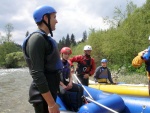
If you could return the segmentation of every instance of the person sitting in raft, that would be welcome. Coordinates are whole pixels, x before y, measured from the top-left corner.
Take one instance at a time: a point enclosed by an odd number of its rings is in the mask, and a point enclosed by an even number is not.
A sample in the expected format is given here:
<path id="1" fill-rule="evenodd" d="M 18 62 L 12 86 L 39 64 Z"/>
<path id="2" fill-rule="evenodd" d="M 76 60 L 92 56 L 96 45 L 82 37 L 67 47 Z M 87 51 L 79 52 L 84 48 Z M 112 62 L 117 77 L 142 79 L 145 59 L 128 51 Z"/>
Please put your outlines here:
<path id="1" fill-rule="evenodd" d="M 132 61 L 132 66 L 137 67 L 143 66 L 141 65 L 144 63 L 145 63 L 145 67 L 147 72 L 148 84 L 149 88 L 148 86 L 149 94 L 150 96 L 150 47 L 149 45 L 148 49 L 146 49 L 138 53 L 138 54 Z M 150 42 L 150 35 L 148 39 Z"/>
<path id="2" fill-rule="evenodd" d="M 82 106 L 83 100 L 82 102 L 83 90 L 82 86 L 81 86 L 77 84 L 73 83 L 72 75 L 73 73 L 71 71 L 71 67 L 69 62 L 68 59 L 72 53 L 72 50 L 68 47 L 63 47 L 60 52 L 61 54 L 61 59 L 63 64 L 63 68 L 62 73 L 60 84 L 60 95 L 59 95 L 60 97 L 66 105 L 67 106 L 69 110 L 74 111 L 78 111 L 78 109 Z M 69 96 L 71 95 L 76 95 L 74 96 Z"/>
<path id="3" fill-rule="evenodd" d="M 107 80 L 109 80 L 109 82 L 113 84 L 114 83 L 112 79 L 110 71 L 107 67 L 107 61 L 108 63 L 107 59 L 103 59 L 99 62 L 101 62 L 101 66 L 97 67 L 95 72 L 94 75 L 95 82 L 102 83 L 108 83 Z"/>

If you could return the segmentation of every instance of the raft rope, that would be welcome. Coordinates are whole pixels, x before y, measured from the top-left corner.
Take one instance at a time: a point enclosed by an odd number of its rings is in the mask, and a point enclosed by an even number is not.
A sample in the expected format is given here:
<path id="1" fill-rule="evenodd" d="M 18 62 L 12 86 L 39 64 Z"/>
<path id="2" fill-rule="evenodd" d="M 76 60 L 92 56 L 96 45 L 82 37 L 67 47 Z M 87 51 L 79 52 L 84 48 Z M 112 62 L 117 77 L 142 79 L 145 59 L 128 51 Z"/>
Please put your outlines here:
<path id="1" fill-rule="evenodd" d="M 108 110 L 114 113 L 120 113 L 110 108 L 103 105 L 92 99 L 88 97 L 84 97 L 89 101 L 92 102 Z"/>
<path id="2" fill-rule="evenodd" d="M 76 75 L 76 74 L 74 74 L 75 79 L 76 78 L 76 80 L 81 84 L 82 87 L 82 86 L 86 93 L 89 95 L 89 97 L 85 97 L 86 99 L 114 113 L 120 113 L 106 106 L 105 106 L 97 102 L 93 99 L 89 92 L 86 89 L 82 84 Z M 90 98 L 89 98 L 90 97 Z"/>
<path id="3" fill-rule="evenodd" d="M 81 85 L 86 92 L 89 96 L 89 97 L 93 99 L 91 95 L 90 94 L 82 84 L 76 75 L 74 73 L 74 75 L 76 79 Z"/>

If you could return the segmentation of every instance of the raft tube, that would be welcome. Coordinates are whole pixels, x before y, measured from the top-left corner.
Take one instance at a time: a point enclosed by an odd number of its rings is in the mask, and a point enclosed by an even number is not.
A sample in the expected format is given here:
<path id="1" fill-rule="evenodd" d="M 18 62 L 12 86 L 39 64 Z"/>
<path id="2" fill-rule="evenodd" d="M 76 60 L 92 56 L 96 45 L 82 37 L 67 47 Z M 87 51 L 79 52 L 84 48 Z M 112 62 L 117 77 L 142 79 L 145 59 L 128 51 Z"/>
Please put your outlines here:
<path id="1" fill-rule="evenodd" d="M 150 97 L 141 97 L 137 96 L 121 95 L 117 95 L 119 96 L 123 99 L 125 106 L 124 110 L 121 112 L 119 113 L 150 113 Z M 108 99 L 106 98 L 112 95 L 111 93 L 107 93 L 103 92 L 103 91 L 88 87 L 85 86 L 85 87 L 87 90 L 91 95 L 94 99 L 95 100 L 101 100 L 105 99 L 103 100 Z M 89 96 L 88 95 L 85 91 L 84 94 L 85 96 Z M 117 104 L 113 106 L 118 106 L 118 104 Z"/>
<path id="2" fill-rule="evenodd" d="M 112 85 L 98 84 L 94 84 L 96 85 L 92 84 L 90 85 L 89 86 L 89 87 L 101 90 L 106 92 L 113 93 L 121 95 L 128 95 L 141 96 L 148 97 L 149 96 L 149 92 L 148 87 L 147 85 L 143 86 L 140 86 L 136 85 L 138 86 L 132 85 Z"/>
<path id="3" fill-rule="evenodd" d="M 123 102 L 122 98 L 115 94 L 111 95 L 106 98 L 95 101 L 101 104 L 100 105 L 104 105 L 103 106 L 101 106 L 98 105 L 94 103 L 89 103 L 84 105 L 80 108 L 78 113 L 111 113 L 111 111 L 109 110 L 110 109 L 112 110 L 117 112 L 120 113 L 124 110 L 125 106 L 124 102 Z M 105 106 L 108 108 L 109 108 L 109 109 L 103 108 L 105 107 L 102 107 Z"/>

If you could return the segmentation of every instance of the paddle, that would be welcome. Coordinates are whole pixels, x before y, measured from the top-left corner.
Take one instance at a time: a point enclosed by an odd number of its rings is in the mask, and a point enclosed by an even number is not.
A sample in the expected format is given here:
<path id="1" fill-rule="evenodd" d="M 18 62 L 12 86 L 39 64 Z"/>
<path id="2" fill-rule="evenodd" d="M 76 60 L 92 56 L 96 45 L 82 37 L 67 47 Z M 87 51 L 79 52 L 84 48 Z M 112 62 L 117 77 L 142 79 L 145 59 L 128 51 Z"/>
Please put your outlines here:
<path id="1" fill-rule="evenodd" d="M 77 78 L 76 74 L 74 74 L 74 76 L 76 79 L 81 85 L 88 95 L 89 95 L 89 97 L 85 97 L 88 100 L 114 113 L 119 113 L 118 112 L 106 106 L 103 105 L 97 102 L 92 97 L 89 92 L 86 89 L 82 84 L 79 79 Z M 89 98 L 90 97 L 90 98 Z"/>

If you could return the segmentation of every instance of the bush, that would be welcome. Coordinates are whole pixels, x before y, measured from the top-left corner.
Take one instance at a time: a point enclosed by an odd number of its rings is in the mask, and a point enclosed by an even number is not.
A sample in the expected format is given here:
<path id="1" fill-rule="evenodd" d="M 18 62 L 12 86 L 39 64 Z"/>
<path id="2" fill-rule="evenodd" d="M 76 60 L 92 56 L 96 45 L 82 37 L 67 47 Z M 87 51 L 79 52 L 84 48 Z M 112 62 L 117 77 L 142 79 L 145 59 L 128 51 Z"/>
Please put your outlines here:
<path id="1" fill-rule="evenodd" d="M 0 45 L 0 67 L 5 67 L 6 63 L 5 61 L 6 57 L 7 54 L 15 52 L 21 52 L 22 51 L 21 46 L 18 45 L 13 42 L 5 42 L 1 44 Z"/>
<path id="2" fill-rule="evenodd" d="M 8 68 L 14 68 L 25 67 L 26 65 L 26 63 L 24 59 L 23 52 L 12 52 L 14 53 L 10 53 L 6 55 L 5 62 L 5 67 Z"/>

